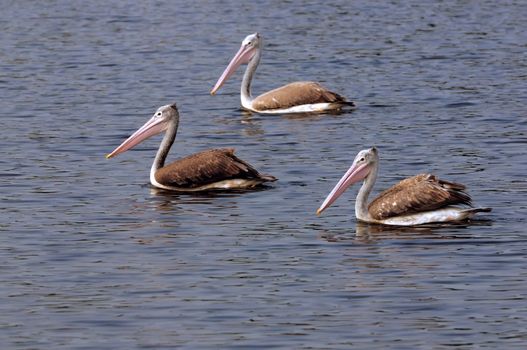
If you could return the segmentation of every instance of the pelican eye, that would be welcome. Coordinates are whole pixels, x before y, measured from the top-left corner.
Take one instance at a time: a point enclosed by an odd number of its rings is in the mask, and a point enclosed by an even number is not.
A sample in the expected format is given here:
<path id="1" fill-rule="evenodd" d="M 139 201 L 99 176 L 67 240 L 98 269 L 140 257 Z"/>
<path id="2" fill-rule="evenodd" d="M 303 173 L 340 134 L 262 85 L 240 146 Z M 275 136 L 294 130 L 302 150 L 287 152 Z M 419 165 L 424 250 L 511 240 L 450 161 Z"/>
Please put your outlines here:
<path id="1" fill-rule="evenodd" d="M 360 160 L 360 161 L 364 161 L 365 159 L 363 156 Z"/>
<path id="2" fill-rule="evenodd" d="M 161 116 L 161 114 L 163 113 L 159 112 L 158 111 L 157 116 Z"/>

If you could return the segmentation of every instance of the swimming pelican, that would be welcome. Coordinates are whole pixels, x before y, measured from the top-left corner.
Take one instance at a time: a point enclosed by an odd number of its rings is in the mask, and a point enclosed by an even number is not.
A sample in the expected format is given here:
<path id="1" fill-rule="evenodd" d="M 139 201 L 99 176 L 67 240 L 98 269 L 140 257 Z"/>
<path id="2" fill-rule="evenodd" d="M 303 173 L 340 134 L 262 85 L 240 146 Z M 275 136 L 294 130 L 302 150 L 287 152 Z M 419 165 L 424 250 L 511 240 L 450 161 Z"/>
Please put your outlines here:
<path id="1" fill-rule="evenodd" d="M 341 109 L 345 105 L 354 107 L 355 103 L 346 101 L 346 99 L 340 95 L 330 91 L 315 82 L 294 82 L 267 92 L 255 98 L 251 96 L 251 82 L 255 71 L 260 61 L 263 43 L 261 37 L 257 32 L 248 36 L 243 40 L 240 48 L 216 83 L 211 92 L 213 96 L 217 91 L 241 64 L 248 63 L 248 66 L 244 74 L 241 87 L 241 103 L 243 108 L 255 112 L 268 114 L 318 112 Z"/>
<path id="2" fill-rule="evenodd" d="M 165 160 L 170 149 L 175 140 L 179 123 L 179 115 L 176 104 L 161 106 L 146 123 L 106 157 L 110 158 L 128 150 L 146 139 L 161 132 L 166 131 L 165 135 L 158 150 L 150 171 L 150 181 L 152 185 L 158 188 L 177 191 L 199 191 L 215 189 L 242 189 L 251 188 L 268 181 L 274 181 L 278 179 L 270 175 L 261 174 L 249 164 L 234 155 L 234 149 L 211 149 L 194 154 L 178 160 L 164 167 Z"/>
<path id="3" fill-rule="evenodd" d="M 357 219 L 364 222 L 392 225 L 408 226 L 429 223 L 460 221 L 471 217 L 478 212 L 490 212 L 492 208 L 462 208 L 454 205 L 471 205 L 471 198 L 465 191 L 464 185 L 442 180 L 431 174 L 421 174 L 405 179 L 383 192 L 368 205 L 367 200 L 377 178 L 379 159 L 377 148 L 373 147 L 359 152 L 355 158 L 352 165 L 329 194 L 317 211 L 317 215 L 327 208 L 351 185 L 364 179 L 364 182 L 358 193 L 355 204 L 355 214 Z"/>

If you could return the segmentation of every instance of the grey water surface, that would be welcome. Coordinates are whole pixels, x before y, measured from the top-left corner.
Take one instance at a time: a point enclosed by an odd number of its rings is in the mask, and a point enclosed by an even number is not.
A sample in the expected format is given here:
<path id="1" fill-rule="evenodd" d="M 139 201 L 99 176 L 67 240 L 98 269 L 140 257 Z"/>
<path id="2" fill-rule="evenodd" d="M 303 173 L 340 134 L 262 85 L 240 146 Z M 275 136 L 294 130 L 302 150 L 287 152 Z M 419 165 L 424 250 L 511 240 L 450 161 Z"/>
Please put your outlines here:
<path id="1" fill-rule="evenodd" d="M 351 349 L 523 349 L 527 347 L 527 116 L 527 46 L 525 1 L 222 1 L 5 1 L 0 12 L 1 209 L 0 214 L 0 349 Z M 492 207 L 494 211 L 468 223 L 407 228 L 387 228 L 357 224 L 353 214 L 356 185 L 318 218 L 314 212 L 360 150 L 376 144 L 382 161 L 375 193 L 405 177 L 428 171 L 467 185 L 476 205 Z M 280 180 L 256 191 L 191 195 L 158 191 L 149 186 L 148 173 L 160 136 L 108 161 L 104 157 L 150 117 L 158 106 L 178 102 L 182 120 L 171 160 L 213 147 L 235 147 L 239 156 Z M 259 31 L 266 43 L 253 86 L 256 94 L 296 80 L 315 80 L 357 102 L 358 109 L 337 114 L 260 116 L 240 111 L 239 88 L 243 68 L 213 97 L 208 93 L 246 35 Z"/>

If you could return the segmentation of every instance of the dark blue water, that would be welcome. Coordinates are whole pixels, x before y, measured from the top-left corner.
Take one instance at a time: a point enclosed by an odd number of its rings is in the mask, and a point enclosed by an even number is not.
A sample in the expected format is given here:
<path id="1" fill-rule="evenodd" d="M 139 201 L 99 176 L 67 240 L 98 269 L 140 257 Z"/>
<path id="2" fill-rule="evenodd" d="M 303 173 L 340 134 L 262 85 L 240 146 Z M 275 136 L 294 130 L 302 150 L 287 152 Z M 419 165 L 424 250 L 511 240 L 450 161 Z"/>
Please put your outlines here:
<path id="1" fill-rule="evenodd" d="M 2 121 L 0 170 L 2 202 L 0 228 L 0 348 L 5 349 L 64 349 L 271 348 L 296 349 L 525 348 L 527 344 L 527 217 L 527 122 L 525 105 L 527 88 L 527 4 L 522 1 L 409 1 L 402 4 L 379 2 L 273 2 L 4 1 L 0 15 L 0 109 Z M 313 213 L 359 151 L 374 144 L 380 149 L 381 169 L 376 189 L 383 189 L 402 178 L 426 171 L 467 185 L 476 205 L 493 207 L 494 211 L 469 224 L 390 229 L 357 224 L 353 214 L 355 187 L 318 218 Z M 159 137 L 109 161 L 103 157 L 148 119 L 158 106 L 177 101 L 182 119 L 172 159 L 213 147 L 236 147 L 238 155 L 262 171 L 278 177 L 279 181 L 256 192 L 191 195 L 167 193 L 150 188 L 148 174 Z M 258 30 L 265 39 L 265 51 L 253 85 L 256 94 L 295 80 L 316 80 L 357 102 L 357 110 L 334 115 L 269 116 L 249 115 L 239 109 L 241 70 L 213 97 L 208 93 L 245 36 Z"/>

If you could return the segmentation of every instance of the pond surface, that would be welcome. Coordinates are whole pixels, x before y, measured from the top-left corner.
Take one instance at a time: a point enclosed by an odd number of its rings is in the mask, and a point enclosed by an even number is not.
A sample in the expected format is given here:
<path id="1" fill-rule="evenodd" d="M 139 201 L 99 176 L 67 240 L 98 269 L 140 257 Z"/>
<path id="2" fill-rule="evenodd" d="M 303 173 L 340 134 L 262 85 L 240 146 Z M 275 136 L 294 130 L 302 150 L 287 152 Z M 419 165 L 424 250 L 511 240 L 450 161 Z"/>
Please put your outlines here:
<path id="1" fill-rule="evenodd" d="M 2 204 L 0 227 L 0 348 L 5 349 L 186 349 L 251 348 L 311 349 L 520 348 L 527 347 L 527 151 L 527 38 L 525 34 L 526 3 L 521 1 L 408 1 L 403 4 L 363 1 L 246 2 L 57 1 L 38 2 L 6 1 L 0 15 L 0 109 L 2 120 L 0 165 Z M 361 148 L 378 146 L 382 163 L 375 193 L 405 177 L 425 172 L 468 185 L 475 204 L 494 208 L 470 223 L 400 229 L 357 224 L 353 214 L 356 185 L 318 218 L 314 212 Z M 182 119 L 170 160 L 214 147 L 236 147 L 237 155 L 280 180 L 257 191 L 191 195 L 155 191 L 147 181 L 159 137 L 111 160 L 103 158 L 150 117 L 158 106 L 177 101 Z M 256 94 L 296 80 L 315 80 L 357 102 L 358 109 L 338 114 L 259 116 L 239 110 L 240 69 L 214 97 L 208 93 L 247 33 L 261 32 L 266 46 L 252 87 Z"/>

